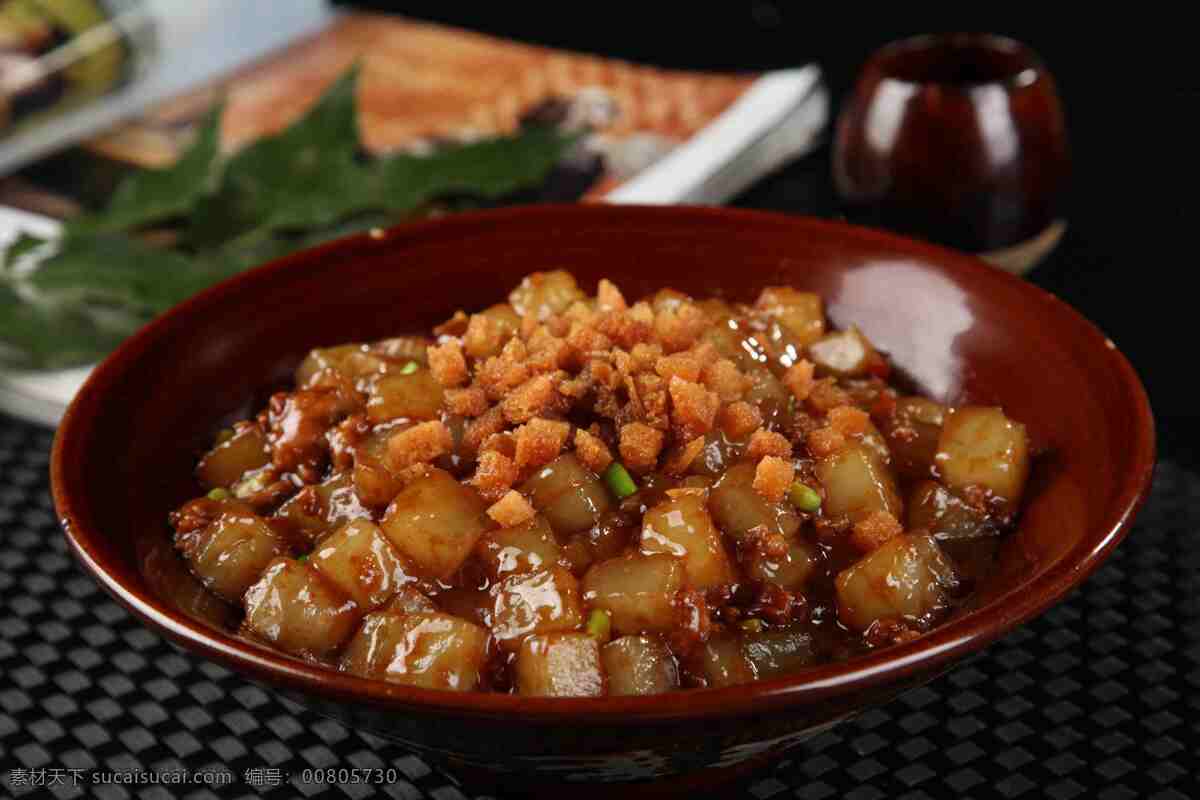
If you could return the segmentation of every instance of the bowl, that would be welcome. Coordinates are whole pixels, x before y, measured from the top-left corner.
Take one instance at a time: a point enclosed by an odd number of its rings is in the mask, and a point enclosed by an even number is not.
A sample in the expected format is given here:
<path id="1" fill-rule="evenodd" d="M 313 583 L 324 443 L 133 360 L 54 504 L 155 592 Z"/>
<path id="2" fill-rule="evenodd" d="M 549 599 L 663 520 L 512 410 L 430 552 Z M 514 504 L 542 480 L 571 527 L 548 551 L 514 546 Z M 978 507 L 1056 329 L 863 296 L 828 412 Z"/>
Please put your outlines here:
<path id="1" fill-rule="evenodd" d="M 450 768 L 505 773 L 505 787 L 521 781 L 596 784 L 637 781 L 645 791 L 706 785 L 760 763 L 829 726 L 927 681 L 1049 607 L 1094 571 L 1124 536 L 1149 487 L 1155 455 L 1153 421 L 1143 388 L 1130 364 L 1104 334 L 1056 298 L 966 255 L 873 230 L 785 215 L 724 209 L 593 206 L 526 207 L 465 214 L 342 239 L 246 272 L 200 294 L 149 324 L 97 367 L 70 407 L 57 433 L 51 464 L 54 501 L 71 548 L 85 570 L 148 627 L 198 657 L 212 660 L 325 714 L 398 741 Z M 632 298 L 665 286 L 750 300 L 765 284 L 788 284 L 823 293 L 834 325 L 857 324 L 917 386 L 940 400 L 1000 403 L 1049 449 L 1036 463 L 1020 524 L 1003 546 L 995 574 L 979 587 L 977 607 L 915 641 L 835 664 L 748 685 L 646 697 L 557 699 L 423 690 L 339 674 L 253 644 L 210 624 L 211 611 L 167 546 L 166 512 L 196 493 L 191 468 L 218 426 L 260 403 L 264 385 L 283 378 L 311 347 L 428 328 L 459 308 L 477 309 L 493 303 L 531 270 L 569 267 L 587 288 L 609 276 Z"/>

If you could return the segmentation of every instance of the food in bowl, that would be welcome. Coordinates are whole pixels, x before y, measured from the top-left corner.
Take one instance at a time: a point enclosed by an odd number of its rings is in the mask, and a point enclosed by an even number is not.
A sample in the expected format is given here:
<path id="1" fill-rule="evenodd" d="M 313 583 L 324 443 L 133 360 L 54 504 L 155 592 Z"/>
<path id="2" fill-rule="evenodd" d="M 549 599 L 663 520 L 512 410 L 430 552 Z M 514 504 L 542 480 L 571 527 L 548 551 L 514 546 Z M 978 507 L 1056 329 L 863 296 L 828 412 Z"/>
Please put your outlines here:
<path id="1" fill-rule="evenodd" d="M 921 636 L 966 603 L 1020 509 L 1032 451 L 1025 428 L 996 407 L 943 405 L 905 391 L 886 359 L 858 328 L 829 329 L 820 296 L 787 287 L 765 287 L 753 306 L 693 297 L 668 289 L 632 304 L 607 280 L 589 297 L 567 271 L 530 274 L 504 302 L 473 314 L 458 312 L 431 333 L 313 350 L 296 369 L 294 390 L 275 393 L 261 414 L 222 431 L 195 471 L 207 492 L 170 515 L 177 549 L 210 593 L 240 608 L 240 633 L 294 656 L 366 677 L 422 687 L 553 696 L 633 695 L 737 684 L 787 673 Z"/>

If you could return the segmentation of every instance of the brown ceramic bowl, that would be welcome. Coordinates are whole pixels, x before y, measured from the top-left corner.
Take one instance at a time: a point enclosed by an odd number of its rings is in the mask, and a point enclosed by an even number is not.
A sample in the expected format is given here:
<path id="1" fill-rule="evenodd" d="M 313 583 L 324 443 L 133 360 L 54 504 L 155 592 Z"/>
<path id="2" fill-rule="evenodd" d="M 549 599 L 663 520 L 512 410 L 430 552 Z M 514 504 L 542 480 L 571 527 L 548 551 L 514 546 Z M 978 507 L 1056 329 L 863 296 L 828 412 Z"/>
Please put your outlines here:
<path id="1" fill-rule="evenodd" d="M 71 547 L 86 570 L 148 626 L 179 645 L 330 715 L 403 742 L 429 757 L 462 767 L 493 770 L 543 780 L 644 781 L 687 773 L 690 786 L 779 753 L 820 729 L 932 678 L 1044 610 L 1085 579 L 1121 540 L 1147 491 L 1154 461 L 1153 421 L 1143 389 L 1128 362 L 1103 334 L 1056 298 L 965 255 L 870 230 L 788 216 L 719 209 L 596 206 L 512 208 L 406 225 L 377 236 L 354 236 L 253 269 L 195 297 L 147 326 L 96 369 L 71 406 L 58 431 L 52 459 L 53 496 Z M 554 699 L 416 689 L 339 674 L 248 643 L 201 621 L 206 610 L 169 554 L 165 514 L 197 491 L 191 475 L 196 456 L 216 430 L 312 347 L 427 328 L 457 309 L 479 309 L 501 297 L 528 271 L 567 266 L 588 287 L 606 275 L 635 297 L 665 286 L 750 300 L 764 284 L 788 284 L 823 293 L 835 325 L 858 324 L 924 390 L 941 399 L 1000 403 L 1052 450 L 1038 461 L 1019 528 L 1006 542 L 997 574 L 981 588 L 979 607 L 915 641 L 852 660 L 748 685 L 651 697 Z"/>

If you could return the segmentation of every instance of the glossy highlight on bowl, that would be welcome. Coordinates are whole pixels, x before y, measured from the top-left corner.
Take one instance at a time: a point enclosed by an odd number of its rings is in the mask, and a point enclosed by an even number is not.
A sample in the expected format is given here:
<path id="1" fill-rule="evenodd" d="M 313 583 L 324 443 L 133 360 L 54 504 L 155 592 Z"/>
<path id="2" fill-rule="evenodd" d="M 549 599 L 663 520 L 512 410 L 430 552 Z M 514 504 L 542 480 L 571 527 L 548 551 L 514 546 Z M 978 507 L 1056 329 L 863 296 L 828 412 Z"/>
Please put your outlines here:
<path id="1" fill-rule="evenodd" d="M 928 680 L 1054 603 L 1095 569 L 1124 535 L 1149 486 L 1154 460 L 1154 425 L 1144 391 L 1128 362 L 1101 332 L 1056 298 L 967 256 L 884 233 L 790 216 L 722 209 L 585 206 L 540 206 L 467 214 L 340 240 L 242 274 L 195 297 L 147 326 L 97 368 L 62 420 L 51 461 L 54 500 L 72 549 L 86 570 L 148 626 L 185 648 L 317 709 L 402 742 L 443 763 L 550 781 L 647 781 L 688 773 L 693 786 L 776 754 L 836 721 Z M 207 624 L 156 592 L 153 566 L 164 567 L 165 513 L 194 492 L 193 461 L 218 424 L 246 413 L 263 396 L 262 375 L 284 378 L 310 347 L 428 328 L 460 308 L 473 310 L 490 303 L 529 271 L 568 268 L 587 286 L 609 276 L 632 298 L 664 286 L 751 301 L 761 286 L 787 284 L 823 294 L 834 326 L 858 325 L 920 390 L 941 400 L 1001 404 L 1048 450 L 1035 467 L 1024 515 L 1004 546 L 997 573 L 979 589 L 977 607 L 915 641 L 846 662 L 741 686 L 656 696 L 560 699 L 433 691 L 365 680 L 289 658 Z"/>

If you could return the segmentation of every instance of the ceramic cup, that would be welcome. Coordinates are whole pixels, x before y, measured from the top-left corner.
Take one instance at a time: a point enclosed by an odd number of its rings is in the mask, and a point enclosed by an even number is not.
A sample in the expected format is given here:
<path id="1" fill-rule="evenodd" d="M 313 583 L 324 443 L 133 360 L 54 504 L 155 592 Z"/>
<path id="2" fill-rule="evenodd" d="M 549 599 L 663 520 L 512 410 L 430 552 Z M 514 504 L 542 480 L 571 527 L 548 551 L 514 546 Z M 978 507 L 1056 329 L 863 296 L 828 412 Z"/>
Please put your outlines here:
<path id="1" fill-rule="evenodd" d="M 838 119 L 833 152 L 834 184 L 851 221 L 883 227 L 979 254 L 1011 271 L 1022 272 L 1051 250 L 1063 230 L 1060 207 L 1069 169 L 1068 145 L 1063 115 L 1053 79 L 1037 55 L 1012 39 L 983 34 L 921 35 L 885 46 L 868 60 Z"/>

